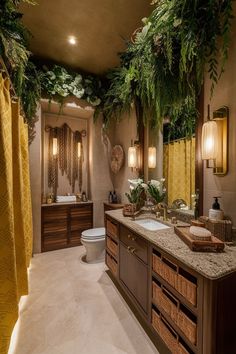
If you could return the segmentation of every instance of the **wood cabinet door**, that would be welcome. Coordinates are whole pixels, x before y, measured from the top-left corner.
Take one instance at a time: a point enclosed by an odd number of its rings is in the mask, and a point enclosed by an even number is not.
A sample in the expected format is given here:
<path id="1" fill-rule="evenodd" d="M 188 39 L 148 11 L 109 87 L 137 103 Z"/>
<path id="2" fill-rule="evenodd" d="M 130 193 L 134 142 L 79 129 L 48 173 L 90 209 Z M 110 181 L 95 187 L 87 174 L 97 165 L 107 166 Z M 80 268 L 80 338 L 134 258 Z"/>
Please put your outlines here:
<path id="1" fill-rule="evenodd" d="M 86 205 L 82 205 L 70 207 L 69 212 L 69 228 L 68 232 L 69 236 L 69 246 L 74 246 L 81 245 L 81 234 L 84 230 L 91 229 L 93 226 L 93 205 L 91 204 L 84 204 Z"/>
<path id="2" fill-rule="evenodd" d="M 130 253 L 126 247 L 120 242 L 120 281 L 127 287 L 130 292 L 135 298 L 139 304 L 146 313 L 148 312 L 148 304 L 147 306 L 148 298 L 148 270 L 147 266 L 140 261 L 137 257 Z"/>
<path id="3" fill-rule="evenodd" d="M 67 247 L 68 239 L 68 208 L 65 206 L 50 206 L 42 208 L 42 252 L 65 248 Z"/>

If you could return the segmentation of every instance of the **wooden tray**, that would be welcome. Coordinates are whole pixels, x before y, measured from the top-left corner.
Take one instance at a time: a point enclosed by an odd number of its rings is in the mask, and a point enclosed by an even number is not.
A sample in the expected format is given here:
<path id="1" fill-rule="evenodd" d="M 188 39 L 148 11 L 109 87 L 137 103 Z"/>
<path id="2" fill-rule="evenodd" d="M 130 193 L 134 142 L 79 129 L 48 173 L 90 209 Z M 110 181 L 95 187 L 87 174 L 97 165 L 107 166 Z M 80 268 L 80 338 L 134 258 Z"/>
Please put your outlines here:
<path id="1" fill-rule="evenodd" d="M 174 228 L 175 232 L 182 240 L 182 241 L 186 243 L 192 251 L 196 251 L 215 252 L 219 252 L 223 251 L 224 247 L 225 246 L 223 242 L 214 236 L 211 236 L 211 241 L 206 241 L 194 240 L 191 236 L 189 229 L 191 228 L 187 227 L 181 227 L 175 226 Z"/>

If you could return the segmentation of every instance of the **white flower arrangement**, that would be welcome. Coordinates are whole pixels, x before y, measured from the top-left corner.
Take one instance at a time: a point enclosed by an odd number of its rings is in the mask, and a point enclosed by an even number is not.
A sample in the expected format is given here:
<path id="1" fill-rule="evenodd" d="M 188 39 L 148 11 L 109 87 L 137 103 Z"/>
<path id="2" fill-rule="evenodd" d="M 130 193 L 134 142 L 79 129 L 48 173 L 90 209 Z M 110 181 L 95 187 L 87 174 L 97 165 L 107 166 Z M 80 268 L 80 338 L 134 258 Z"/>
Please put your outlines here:
<path id="1" fill-rule="evenodd" d="M 151 180 L 146 183 L 145 184 L 143 180 L 139 178 L 137 179 L 129 179 L 128 181 L 130 184 L 130 194 L 125 193 L 130 202 L 131 199 L 138 201 L 138 198 L 143 198 L 143 195 L 146 195 L 146 199 L 148 198 L 150 199 L 156 204 L 163 201 L 165 197 L 166 192 L 166 188 L 164 186 L 165 179 L 163 177 L 159 180 Z M 131 196 L 136 196 L 132 199 Z"/>

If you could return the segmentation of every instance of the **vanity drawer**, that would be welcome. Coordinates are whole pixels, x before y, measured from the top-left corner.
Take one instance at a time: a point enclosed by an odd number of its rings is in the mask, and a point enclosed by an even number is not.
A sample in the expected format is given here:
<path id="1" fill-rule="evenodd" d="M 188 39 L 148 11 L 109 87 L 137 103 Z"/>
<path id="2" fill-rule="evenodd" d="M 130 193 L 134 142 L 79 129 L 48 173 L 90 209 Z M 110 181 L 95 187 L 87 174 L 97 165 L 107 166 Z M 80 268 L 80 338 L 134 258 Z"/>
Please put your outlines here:
<path id="1" fill-rule="evenodd" d="M 109 219 L 106 219 L 106 230 L 107 234 L 113 238 L 118 240 L 118 225 L 114 222 Z"/>
<path id="2" fill-rule="evenodd" d="M 148 258 L 148 243 L 144 240 L 138 235 L 134 233 L 130 230 L 122 225 L 120 225 L 120 240 L 127 246 L 132 248 L 133 250 L 132 254 L 133 253 L 143 261 L 147 264 Z"/>
<path id="3" fill-rule="evenodd" d="M 115 243 L 108 235 L 106 238 L 106 244 L 107 248 L 113 256 L 117 257 L 118 255 L 118 247 L 117 243 Z"/>

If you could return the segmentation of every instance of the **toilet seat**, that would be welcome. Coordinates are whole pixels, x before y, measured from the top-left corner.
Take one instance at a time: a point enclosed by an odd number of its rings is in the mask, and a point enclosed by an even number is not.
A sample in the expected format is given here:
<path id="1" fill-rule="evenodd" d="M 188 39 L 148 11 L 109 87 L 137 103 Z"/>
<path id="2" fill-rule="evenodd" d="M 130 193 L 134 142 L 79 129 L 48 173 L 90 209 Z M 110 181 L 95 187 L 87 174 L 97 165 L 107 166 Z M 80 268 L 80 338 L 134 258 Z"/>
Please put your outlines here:
<path id="1" fill-rule="evenodd" d="M 99 228 L 90 229 L 83 231 L 81 235 L 81 239 L 83 239 L 87 241 L 93 241 L 100 240 L 105 238 L 105 228 L 103 227 Z"/>

